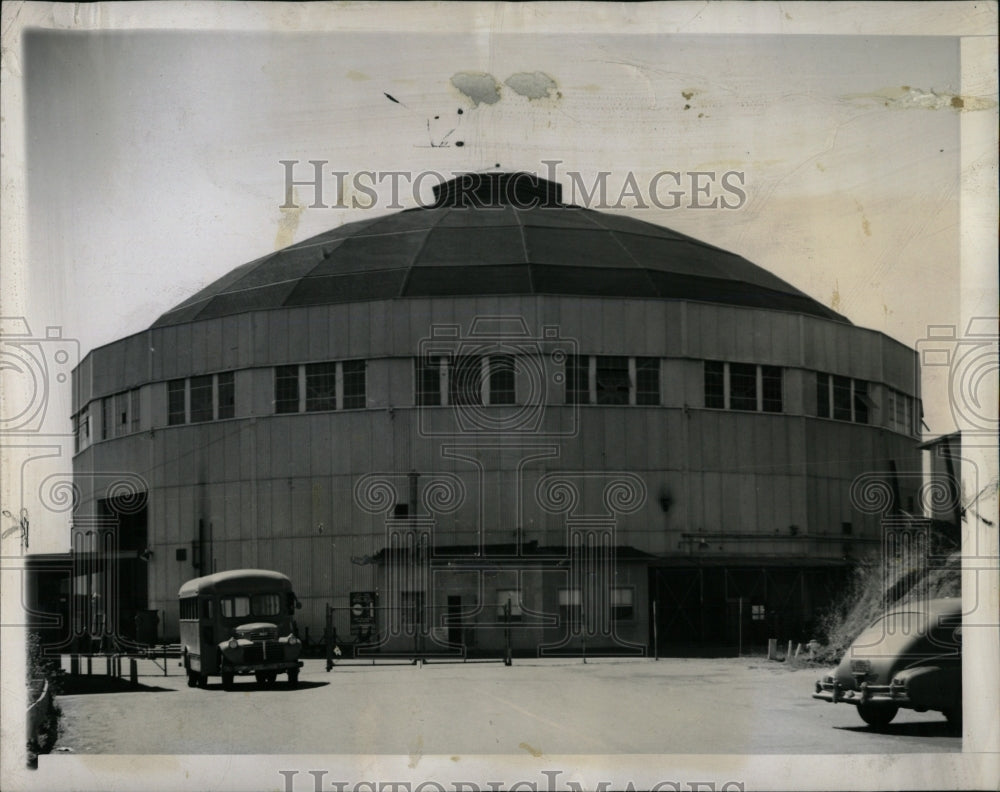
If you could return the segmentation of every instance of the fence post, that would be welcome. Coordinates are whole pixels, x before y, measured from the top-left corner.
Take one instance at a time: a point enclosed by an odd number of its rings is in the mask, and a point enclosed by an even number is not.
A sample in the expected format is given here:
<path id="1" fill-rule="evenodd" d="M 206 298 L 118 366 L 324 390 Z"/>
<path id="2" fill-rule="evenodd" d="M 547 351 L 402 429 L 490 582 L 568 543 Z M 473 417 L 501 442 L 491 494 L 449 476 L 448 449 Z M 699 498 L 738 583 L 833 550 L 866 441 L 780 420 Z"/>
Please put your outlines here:
<path id="1" fill-rule="evenodd" d="M 507 667 L 512 665 L 511 636 L 510 620 L 511 618 L 511 600 L 509 596 L 504 606 L 505 636 L 505 652 L 504 663 Z"/>
<path id="2" fill-rule="evenodd" d="M 743 621 L 742 610 L 743 602 L 743 598 L 739 596 L 738 601 L 738 657 L 742 657 L 742 643 Z"/>
<path id="3" fill-rule="evenodd" d="M 134 686 L 138 686 L 137 661 L 135 658 L 131 657 L 129 659 L 129 665 L 130 683 Z"/>
<path id="4" fill-rule="evenodd" d="M 777 652 L 777 639 L 773 638 L 768 638 L 768 647 L 767 660 L 775 660 Z"/>
<path id="5" fill-rule="evenodd" d="M 657 602 L 655 598 L 652 602 L 653 630 L 654 660 L 658 662 L 658 635 L 657 612 Z"/>
<path id="6" fill-rule="evenodd" d="M 333 608 L 327 603 L 325 610 L 325 628 L 324 635 L 326 654 L 326 671 L 328 672 L 332 669 L 334 664 L 333 659 Z"/>

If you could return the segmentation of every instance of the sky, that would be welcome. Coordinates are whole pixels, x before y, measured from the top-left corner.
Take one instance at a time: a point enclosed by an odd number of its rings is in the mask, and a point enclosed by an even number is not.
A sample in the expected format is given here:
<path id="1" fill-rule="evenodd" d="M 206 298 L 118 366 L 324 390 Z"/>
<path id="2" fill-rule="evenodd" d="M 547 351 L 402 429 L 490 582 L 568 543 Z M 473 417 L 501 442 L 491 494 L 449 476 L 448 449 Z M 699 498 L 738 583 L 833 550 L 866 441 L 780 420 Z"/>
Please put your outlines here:
<path id="1" fill-rule="evenodd" d="M 958 41 L 950 37 L 606 34 L 473 34 L 204 32 L 151 30 L 120 32 L 28 31 L 23 41 L 28 255 L 24 271 L 25 315 L 35 336 L 51 325 L 78 345 L 80 358 L 94 348 L 147 328 L 161 314 L 242 263 L 335 226 L 396 210 L 386 180 L 372 208 L 351 208 L 352 199 L 368 202 L 350 183 L 361 171 L 459 172 L 501 169 L 545 173 L 549 166 L 568 190 L 573 171 L 588 189 L 606 171 L 610 209 L 668 227 L 740 254 L 865 327 L 914 347 L 932 325 L 959 323 L 959 118 L 979 106 L 954 107 L 961 77 Z M 324 208 L 309 208 L 316 198 L 310 186 L 295 187 L 299 209 L 284 208 L 288 160 L 298 181 L 312 176 L 311 160 L 324 161 Z M 924 386 L 928 434 L 948 433 L 953 427 L 941 379 Z M 682 173 L 680 206 L 672 207 L 661 176 L 659 209 L 650 199 L 651 182 L 662 170 Z M 69 431 L 69 389 L 54 388 L 46 418 L 60 431 Z M 745 198 L 713 209 L 695 206 L 717 197 L 725 173 L 735 174 Z M 343 208 L 336 208 L 334 170 L 348 173 Z M 712 187 L 707 199 L 693 193 L 690 172 Z M 632 178 L 645 205 L 618 196 Z M 397 207 L 417 205 L 411 190 L 405 189 Z M 431 177 L 423 182 L 423 199 L 430 199 Z M 468 86 L 492 86 L 484 95 Z"/>

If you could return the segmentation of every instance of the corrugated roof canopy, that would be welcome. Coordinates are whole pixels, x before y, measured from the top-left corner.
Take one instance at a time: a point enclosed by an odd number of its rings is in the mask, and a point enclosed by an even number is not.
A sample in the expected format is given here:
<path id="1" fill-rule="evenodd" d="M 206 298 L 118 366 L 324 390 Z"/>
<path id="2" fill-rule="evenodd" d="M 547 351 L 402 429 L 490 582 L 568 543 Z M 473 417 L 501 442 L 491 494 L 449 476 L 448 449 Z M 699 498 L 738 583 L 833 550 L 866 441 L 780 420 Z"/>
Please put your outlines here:
<path id="1" fill-rule="evenodd" d="M 793 311 L 844 322 L 848 321 L 767 271 L 734 254 L 654 224 L 561 203 L 561 187 L 530 174 L 469 174 L 435 187 L 436 204 L 344 225 L 270 254 L 233 270 L 160 317 L 152 327 L 157 327 L 271 308 L 430 296 L 536 294 L 623 297 L 701 301 Z"/>

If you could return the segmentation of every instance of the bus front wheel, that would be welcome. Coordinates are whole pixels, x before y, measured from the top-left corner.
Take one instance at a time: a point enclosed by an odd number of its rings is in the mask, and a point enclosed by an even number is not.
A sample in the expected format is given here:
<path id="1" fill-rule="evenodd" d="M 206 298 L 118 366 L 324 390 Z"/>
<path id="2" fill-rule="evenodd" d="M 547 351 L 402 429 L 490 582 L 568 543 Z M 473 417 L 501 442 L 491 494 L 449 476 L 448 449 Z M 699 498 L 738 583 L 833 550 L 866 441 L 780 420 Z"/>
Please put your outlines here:
<path id="1" fill-rule="evenodd" d="M 234 686 L 234 674 L 231 672 L 223 671 L 221 675 L 222 679 L 222 685 L 224 690 L 232 690 Z"/>
<path id="2" fill-rule="evenodd" d="M 299 673 L 299 669 L 292 669 L 288 671 L 288 683 L 290 687 L 296 687 L 298 683 Z"/>

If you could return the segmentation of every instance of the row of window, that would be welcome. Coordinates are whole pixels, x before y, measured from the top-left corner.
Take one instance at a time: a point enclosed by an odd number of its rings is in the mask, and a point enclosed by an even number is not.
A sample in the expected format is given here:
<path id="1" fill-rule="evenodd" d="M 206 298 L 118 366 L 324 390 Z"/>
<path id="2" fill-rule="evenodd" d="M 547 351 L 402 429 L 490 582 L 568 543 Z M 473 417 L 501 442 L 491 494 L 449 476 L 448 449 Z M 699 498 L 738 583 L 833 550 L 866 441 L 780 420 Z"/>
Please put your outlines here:
<path id="1" fill-rule="evenodd" d="M 367 404 L 366 389 L 366 362 L 362 360 L 278 366 L 275 370 L 274 391 L 275 413 L 290 413 L 364 408 Z"/>
<path id="2" fill-rule="evenodd" d="M 716 361 L 704 361 L 704 398 L 706 408 L 766 412 L 783 412 L 783 372 L 781 367 Z"/>
<path id="3" fill-rule="evenodd" d="M 566 404 L 625 405 L 660 405 L 660 359 L 650 357 L 602 356 L 571 355 L 566 358 Z"/>
<path id="4" fill-rule="evenodd" d="M 579 624 L 583 615 L 583 591 L 578 588 L 567 588 L 558 590 L 558 602 L 561 624 Z M 524 616 L 521 600 L 521 592 L 517 589 L 497 589 L 496 619 L 502 622 L 509 618 L 510 622 L 522 622 Z M 610 590 L 609 606 L 611 618 L 617 621 L 631 621 L 634 617 L 634 589 L 630 587 L 615 587 Z M 414 625 L 422 623 L 424 615 L 424 591 L 401 591 L 400 596 L 400 611 L 402 625 Z"/>
<path id="5" fill-rule="evenodd" d="M 419 358 L 415 362 L 415 405 L 422 406 L 463 405 L 512 405 L 516 403 L 515 379 L 515 359 L 511 354 L 492 355 L 432 356 Z"/>
<path id="6" fill-rule="evenodd" d="M 912 397 L 899 392 L 890 388 L 885 388 L 886 394 L 886 413 L 888 420 L 888 425 L 895 430 L 906 434 L 919 435 L 920 431 L 918 411 L 914 409 L 915 401 Z"/>
<path id="7" fill-rule="evenodd" d="M 139 431 L 140 419 L 140 389 L 131 389 L 100 399 L 97 404 L 100 414 L 100 427 L 102 440 L 120 437 Z M 77 452 L 90 443 L 91 433 L 90 406 L 88 405 L 74 417 L 74 447 Z"/>
<path id="8" fill-rule="evenodd" d="M 716 361 L 704 361 L 704 398 L 706 408 L 767 412 L 783 412 L 783 371 L 781 367 Z M 869 394 L 868 381 L 821 372 L 815 372 L 816 416 L 869 425 L 875 405 Z M 912 435 L 919 435 L 914 398 L 889 388 L 884 388 L 885 398 L 884 424 L 897 431 Z"/>
<path id="9" fill-rule="evenodd" d="M 817 416 L 820 417 L 865 424 L 869 423 L 870 408 L 875 407 L 868 395 L 868 382 L 842 376 L 816 372 L 816 390 Z"/>
<path id="10" fill-rule="evenodd" d="M 416 406 L 481 405 L 516 405 L 517 360 L 511 354 L 436 356 L 415 359 L 414 399 Z M 566 404 L 629 405 L 660 405 L 660 358 L 592 355 L 570 355 L 565 362 Z M 367 404 L 366 363 L 364 359 L 278 366 L 274 370 L 274 412 L 280 414 L 366 408 Z M 704 407 L 715 409 L 779 413 L 783 411 L 783 368 L 775 366 L 717 361 L 703 361 Z M 168 404 L 167 425 L 176 425 L 226 419 L 235 417 L 235 387 L 233 371 L 172 380 L 167 382 Z M 816 371 L 816 416 L 868 425 L 874 408 L 867 381 Z M 99 399 L 101 440 L 119 437 L 138 431 L 140 423 L 139 389 L 135 389 Z M 885 387 L 884 424 L 897 431 L 913 435 L 919 434 L 914 397 Z M 79 451 L 91 441 L 90 407 L 86 407 L 74 418 L 75 450 Z"/>
<path id="11" fill-rule="evenodd" d="M 266 593 L 264 594 L 224 596 L 219 598 L 220 613 L 225 618 L 242 618 L 250 616 L 267 617 L 277 616 L 281 613 L 282 605 L 281 595 L 277 593 Z M 180 620 L 213 619 L 213 598 L 192 596 L 180 599 Z M 199 602 L 202 607 L 199 615 Z"/>
<path id="12" fill-rule="evenodd" d="M 195 423 L 233 418 L 235 414 L 235 394 L 234 375 L 232 371 L 168 381 L 168 425 Z"/>

